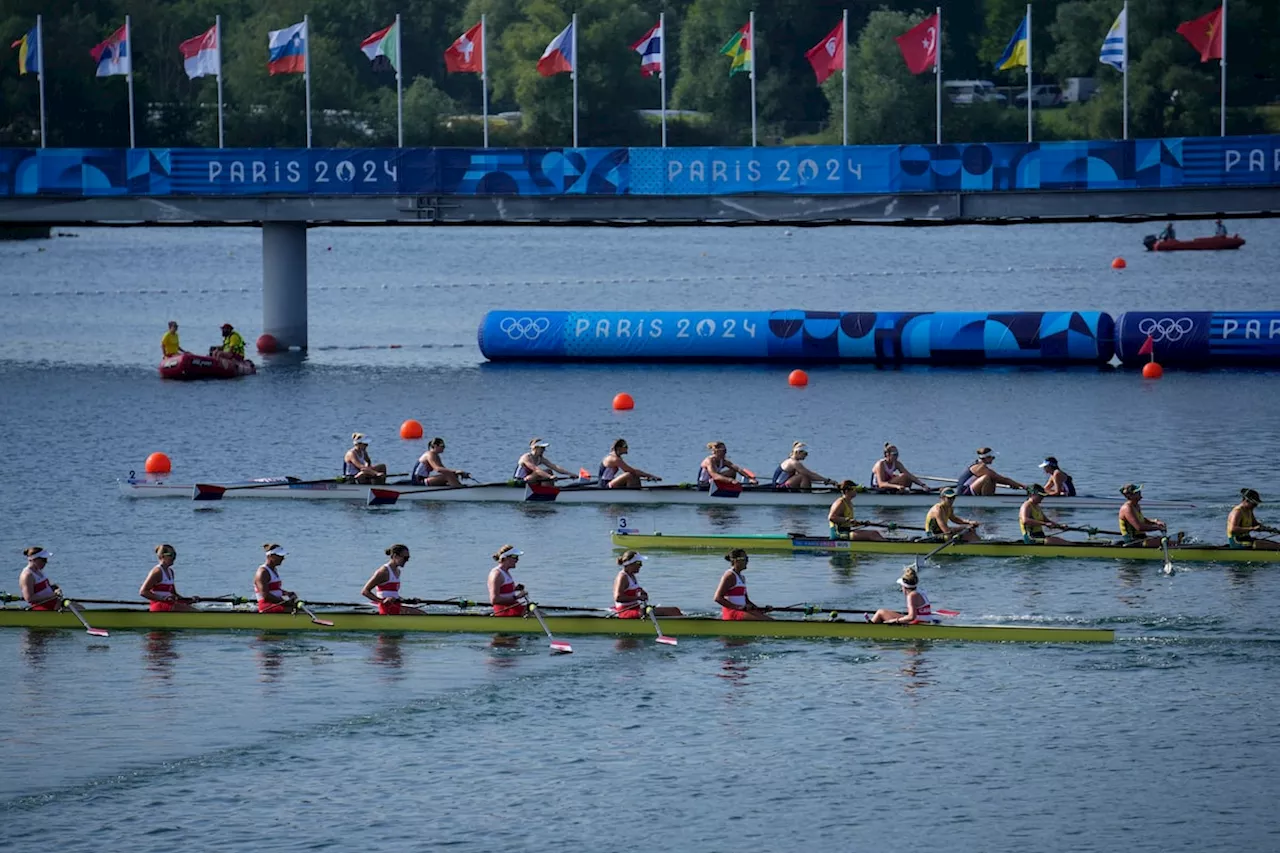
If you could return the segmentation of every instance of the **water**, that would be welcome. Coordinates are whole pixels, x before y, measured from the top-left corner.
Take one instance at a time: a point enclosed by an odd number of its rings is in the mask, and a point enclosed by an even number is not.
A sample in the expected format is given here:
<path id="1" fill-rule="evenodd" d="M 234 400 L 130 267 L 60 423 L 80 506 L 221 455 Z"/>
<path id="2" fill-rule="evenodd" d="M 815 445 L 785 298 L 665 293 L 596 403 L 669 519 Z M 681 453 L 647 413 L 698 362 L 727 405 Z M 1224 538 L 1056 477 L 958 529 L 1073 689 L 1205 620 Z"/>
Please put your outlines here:
<path id="1" fill-rule="evenodd" d="M 1124 371 L 815 368 L 807 390 L 786 387 L 787 367 L 499 366 L 481 364 L 473 337 L 483 311 L 500 307 L 996 309 L 1274 308 L 1277 223 L 1240 222 L 1249 245 L 1238 253 L 1164 257 L 1141 252 L 1142 225 L 921 229 L 318 229 L 311 233 L 311 351 L 306 360 L 270 359 L 251 380 L 211 384 L 163 383 L 153 373 L 165 320 L 179 319 L 187 349 L 206 347 L 228 319 L 252 340 L 261 313 L 259 236 L 252 230 L 86 230 L 46 243 L 0 244 L 2 424 L 15 462 L 0 488 L 14 592 L 21 547 L 40 543 L 56 553 L 48 574 L 81 598 L 132 598 L 160 540 L 177 545 L 179 587 L 191 595 L 248 594 L 262 541 L 287 545 L 286 582 L 312 600 L 352 600 L 391 542 L 411 545 L 406 595 L 483 597 L 489 554 L 508 541 L 525 549 L 519 576 L 542 602 L 605 605 L 616 568 L 607 535 L 618 510 L 599 506 L 412 505 L 376 510 L 342 503 L 123 501 L 112 484 L 156 449 L 170 453 L 181 481 L 334 473 L 351 431 L 368 432 L 374 457 L 404 471 L 424 447 L 397 439 L 399 421 L 412 416 L 449 441 L 446 459 L 487 481 L 504 478 L 531 435 L 546 436 L 560 465 L 593 468 L 617 435 L 628 437 L 636 463 L 675 482 L 691 479 L 708 440 L 725 439 L 733 458 L 764 474 L 800 438 L 820 473 L 864 479 L 884 440 L 894 440 L 915 472 L 953 476 L 980 444 L 998 448 L 1001 471 L 1030 480 L 1042 455 L 1055 454 L 1086 492 L 1110 492 L 1125 480 L 1145 481 L 1150 497 L 1192 497 L 1199 507 L 1163 516 L 1199 539 L 1220 541 L 1226 504 L 1242 485 L 1277 494 L 1276 376 L 1265 372 L 1172 373 L 1152 384 Z M 1108 625 L 1119 635 L 1114 646 L 686 640 L 673 650 L 642 639 L 575 638 L 572 657 L 551 658 L 536 636 L 505 647 L 486 637 L 204 634 L 0 633 L 4 761 L 0 800 L 13 850 L 74 849 L 404 849 L 406 843 L 466 851 L 601 850 L 641 843 L 682 851 L 867 848 L 907 834 L 953 850 L 1259 850 L 1280 848 L 1280 821 L 1262 805 L 1277 793 L 1280 636 L 1265 604 L 1280 594 L 1274 568 L 1189 565 L 1166 577 L 1157 564 L 973 559 L 941 562 L 923 574 L 931 598 L 973 622 Z M 748 578 L 758 602 L 896 606 L 900 558 L 755 555 Z M 633 526 L 681 533 L 822 529 L 824 513 L 785 508 L 640 507 L 628 513 Z M 704 611 L 724 564 L 716 554 L 652 554 L 641 576 L 658 601 Z M 986 513 L 984 531 L 1013 535 L 1015 514 Z M 621 389 L 637 398 L 635 412 L 612 413 L 608 402 Z M 1108 513 L 1072 512 L 1070 521 L 1110 527 Z"/>

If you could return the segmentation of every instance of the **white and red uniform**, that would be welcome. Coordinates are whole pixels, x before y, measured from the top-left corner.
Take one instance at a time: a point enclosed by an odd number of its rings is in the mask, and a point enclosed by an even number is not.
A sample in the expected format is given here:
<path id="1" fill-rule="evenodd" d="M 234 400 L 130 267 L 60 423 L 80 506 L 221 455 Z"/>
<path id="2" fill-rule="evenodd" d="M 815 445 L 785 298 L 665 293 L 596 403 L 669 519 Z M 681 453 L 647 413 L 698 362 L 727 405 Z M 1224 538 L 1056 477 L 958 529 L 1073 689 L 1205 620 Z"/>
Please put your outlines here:
<path id="1" fill-rule="evenodd" d="M 258 568 L 267 572 L 268 581 L 266 585 L 266 590 L 282 597 L 283 593 L 283 585 L 279 573 L 273 568 L 264 564 Z M 287 611 L 283 603 L 269 601 L 260 591 L 257 596 L 258 612 L 263 613 L 282 613 Z"/>
<path id="2" fill-rule="evenodd" d="M 58 596 L 54 593 L 52 584 L 41 571 L 29 566 L 28 570 L 31 574 L 35 582 L 32 589 L 33 601 L 28 604 L 31 610 L 57 610 L 61 603 Z"/>
<path id="3" fill-rule="evenodd" d="M 930 601 L 923 590 L 917 588 L 914 592 L 918 593 L 923 603 L 916 607 L 916 613 L 915 617 L 910 624 L 937 624 L 941 622 L 941 618 L 933 614 Z"/>
<path id="4" fill-rule="evenodd" d="M 515 617 L 524 616 L 528 610 L 524 603 L 515 603 L 507 605 L 492 603 L 493 615 L 501 617 Z M 499 566 L 495 569 L 499 572 L 502 582 L 499 587 L 498 591 L 500 595 L 514 595 L 516 591 L 516 582 L 511 574 Z"/>
<path id="5" fill-rule="evenodd" d="M 622 597 L 614 602 L 613 609 L 618 619 L 640 619 L 644 614 L 643 602 L 634 591 L 642 587 L 630 573 L 624 573 L 628 583 L 627 589 L 623 590 Z"/>
<path id="6" fill-rule="evenodd" d="M 724 597 L 729 602 L 739 608 L 722 607 L 722 620 L 733 621 L 740 621 L 746 619 L 745 610 L 747 603 L 747 589 L 745 580 L 735 569 L 734 573 L 734 584 L 727 591 Z"/>
<path id="7" fill-rule="evenodd" d="M 399 569 L 389 563 L 381 567 L 388 571 L 389 580 L 375 587 L 381 599 L 378 604 L 378 610 L 381 615 L 400 615 L 402 606 L 400 599 L 401 574 Z"/>
<path id="8" fill-rule="evenodd" d="M 156 612 L 167 612 L 172 610 L 175 591 L 174 572 L 172 567 L 165 567 L 158 565 L 154 568 L 161 570 L 161 580 L 150 589 L 153 594 L 160 596 L 166 600 L 160 601 L 150 601 L 150 610 Z"/>

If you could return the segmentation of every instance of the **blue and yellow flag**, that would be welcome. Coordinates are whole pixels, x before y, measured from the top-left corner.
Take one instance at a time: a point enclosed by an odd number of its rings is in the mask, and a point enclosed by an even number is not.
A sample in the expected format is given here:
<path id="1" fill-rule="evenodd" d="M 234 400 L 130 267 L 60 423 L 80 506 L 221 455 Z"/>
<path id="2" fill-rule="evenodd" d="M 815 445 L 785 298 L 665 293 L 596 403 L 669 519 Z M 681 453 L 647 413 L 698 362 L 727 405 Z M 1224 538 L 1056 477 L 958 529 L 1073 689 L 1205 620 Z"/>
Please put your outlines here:
<path id="1" fill-rule="evenodd" d="M 37 29 L 33 28 L 21 38 L 11 44 L 11 47 L 18 49 L 18 61 L 20 74 L 35 73 L 40 73 L 40 57 L 38 51 Z"/>
<path id="2" fill-rule="evenodd" d="M 1004 70 L 1019 67 L 1026 67 L 1028 63 L 1028 37 L 1027 19 L 1025 15 L 1019 26 L 996 65 L 997 70 Z"/>

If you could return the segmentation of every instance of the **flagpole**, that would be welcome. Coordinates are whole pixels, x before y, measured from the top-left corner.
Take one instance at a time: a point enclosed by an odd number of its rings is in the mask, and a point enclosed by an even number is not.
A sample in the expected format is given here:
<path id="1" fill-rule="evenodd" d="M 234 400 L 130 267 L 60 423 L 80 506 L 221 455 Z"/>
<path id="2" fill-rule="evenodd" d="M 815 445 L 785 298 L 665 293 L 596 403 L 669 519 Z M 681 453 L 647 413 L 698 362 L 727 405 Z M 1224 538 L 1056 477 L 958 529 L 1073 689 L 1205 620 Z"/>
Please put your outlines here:
<path id="1" fill-rule="evenodd" d="M 935 144 L 942 145 L 942 83 L 941 68 L 942 46 L 942 29 L 941 7 L 937 6 L 935 12 L 938 24 L 935 36 L 935 95 L 936 121 Z"/>
<path id="2" fill-rule="evenodd" d="M 842 53 L 842 108 L 843 123 L 842 144 L 848 146 L 848 24 L 848 11 L 846 7 L 843 11 L 842 24 L 842 43 L 841 47 Z"/>
<path id="3" fill-rule="evenodd" d="M 40 115 L 40 142 L 41 148 L 46 147 L 47 141 L 46 137 L 45 96 L 44 67 L 46 63 L 43 45 L 43 36 L 42 15 L 38 14 L 36 25 L 36 46 L 38 63 L 37 76 L 39 93 Z"/>
<path id="4" fill-rule="evenodd" d="M 220 15 L 215 15 L 215 37 L 218 54 L 217 93 L 218 105 L 218 147 L 223 149 L 224 145 L 223 87 L 222 56 L 222 36 L 220 20 Z"/>
<path id="5" fill-rule="evenodd" d="M 125 31 L 125 50 L 129 62 L 127 76 L 128 101 L 129 117 L 130 145 L 131 149 L 135 147 L 134 106 L 133 74 L 132 67 L 134 59 L 131 40 L 131 21 L 130 16 L 126 14 Z M 40 58 L 43 64 L 43 57 Z"/>
<path id="6" fill-rule="evenodd" d="M 404 148 L 403 131 L 403 104 L 402 75 L 403 55 L 401 49 L 401 16 L 398 12 L 395 19 L 396 41 L 395 45 L 396 57 L 397 109 L 397 148 Z"/>
<path id="7" fill-rule="evenodd" d="M 757 120 L 756 97 L 756 29 L 754 25 L 754 9 L 749 14 L 749 28 L 750 36 L 749 40 L 750 58 L 750 84 L 751 106 L 752 138 L 752 147 L 757 147 Z"/>
<path id="8" fill-rule="evenodd" d="M 667 147 L 666 85 L 665 81 L 666 67 L 666 56 L 665 49 L 667 37 L 665 29 L 665 12 L 659 16 L 659 32 L 660 36 L 659 43 L 660 52 L 659 59 L 660 64 L 659 73 L 661 96 L 661 147 Z"/>
<path id="9" fill-rule="evenodd" d="M 571 71 L 573 86 L 573 147 L 578 148 L 578 71 L 579 65 L 577 15 L 576 11 L 571 19 L 572 31 L 571 45 L 572 57 L 572 67 Z"/>
<path id="10" fill-rule="evenodd" d="M 1026 50 L 1027 102 L 1027 140 L 1029 144 L 1033 141 L 1033 102 L 1032 91 L 1033 87 L 1032 64 L 1032 11 L 1031 2 L 1026 5 L 1026 40 L 1027 46 Z"/>
<path id="11" fill-rule="evenodd" d="M 1122 60 L 1123 64 L 1122 81 L 1123 107 L 1123 139 L 1127 140 L 1129 136 L 1128 76 L 1129 68 L 1128 25 L 1127 9 L 1128 0 L 1123 3 L 1124 30 L 1122 36 L 1123 40 L 1122 49 Z"/>
<path id="12" fill-rule="evenodd" d="M 311 102 L 310 75 L 310 61 L 309 48 L 310 44 L 309 21 L 309 16 L 304 14 L 304 41 L 304 78 L 306 125 L 306 147 L 310 150 L 312 143 Z"/>
<path id="13" fill-rule="evenodd" d="M 486 15 L 482 14 L 481 19 L 481 70 L 483 121 L 483 144 L 484 148 L 489 148 L 489 128 L 487 82 L 487 28 Z"/>
<path id="14" fill-rule="evenodd" d="M 1220 136 L 1226 137 L 1226 97 L 1227 63 L 1227 0 L 1222 0 L 1220 25 L 1221 29 L 1221 53 L 1220 62 L 1221 72 L 1220 95 Z"/>

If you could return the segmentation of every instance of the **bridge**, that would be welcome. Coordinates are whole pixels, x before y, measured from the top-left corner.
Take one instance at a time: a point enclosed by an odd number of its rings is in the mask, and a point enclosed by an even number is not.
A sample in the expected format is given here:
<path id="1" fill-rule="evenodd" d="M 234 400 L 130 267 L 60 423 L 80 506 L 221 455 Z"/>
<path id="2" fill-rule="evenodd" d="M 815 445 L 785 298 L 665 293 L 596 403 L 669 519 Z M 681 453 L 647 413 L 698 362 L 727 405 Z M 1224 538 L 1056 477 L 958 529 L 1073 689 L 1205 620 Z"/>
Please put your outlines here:
<path id="1" fill-rule="evenodd" d="M 264 329 L 285 345 L 306 348 L 306 228 L 317 224 L 456 225 L 954 224 L 992 222 L 1123 220 L 1276 215 L 1280 210 L 1280 135 L 1065 142 L 746 148 L 346 149 L 0 149 L 0 225 L 106 224 L 263 227 Z"/>

